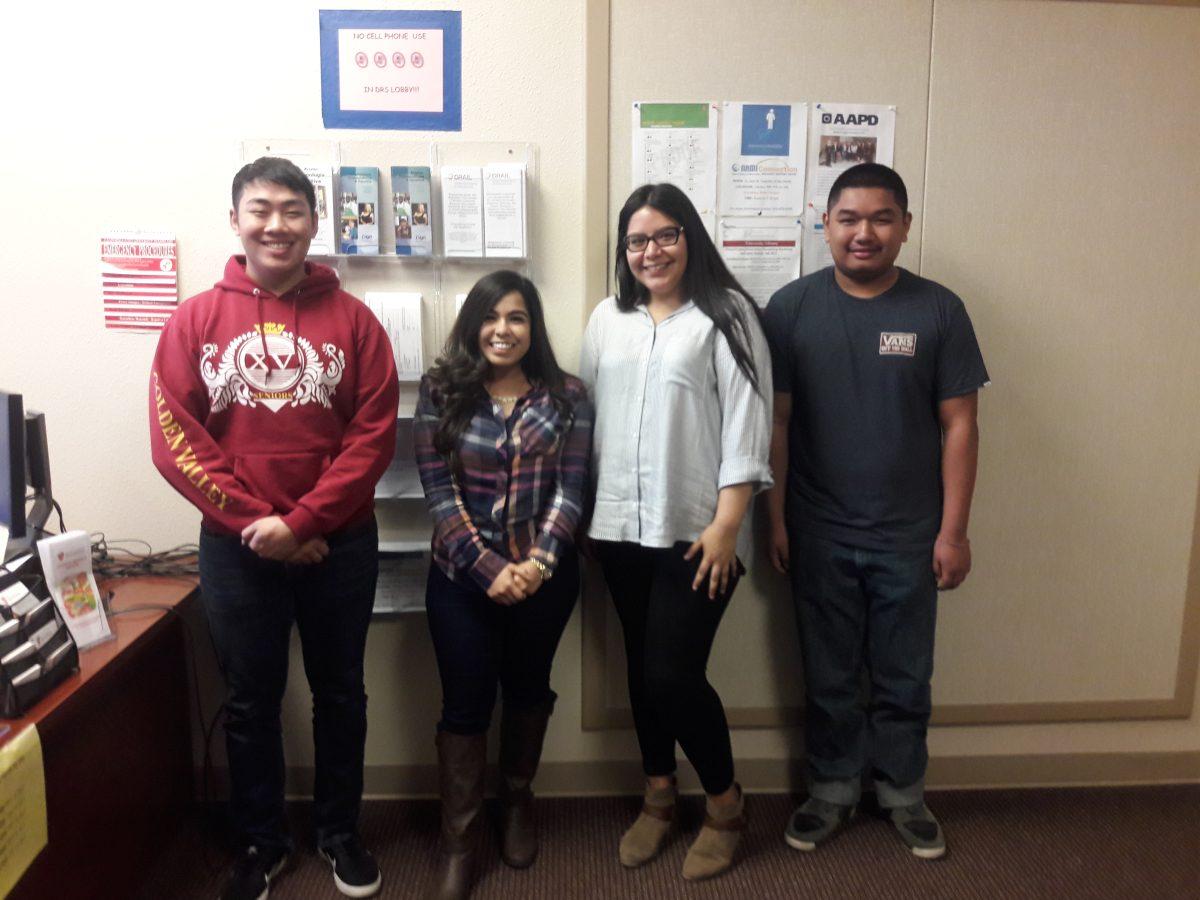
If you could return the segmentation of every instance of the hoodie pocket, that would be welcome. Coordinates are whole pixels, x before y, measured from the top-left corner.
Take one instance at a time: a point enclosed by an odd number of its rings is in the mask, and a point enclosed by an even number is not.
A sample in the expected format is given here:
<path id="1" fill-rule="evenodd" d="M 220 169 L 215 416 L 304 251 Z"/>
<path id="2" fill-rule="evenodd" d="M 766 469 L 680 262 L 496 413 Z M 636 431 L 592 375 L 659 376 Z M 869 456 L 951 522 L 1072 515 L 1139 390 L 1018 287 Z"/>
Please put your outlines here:
<path id="1" fill-rule="evenodd" d="M 311 490 L 324 472 L 330 467 L 331 457 L 323 452 L 306 452 L 302 453 L 278 453 L 238 456 L 234 458 L 234 474 L 253 496 L 270 504 L 279 514 L 286 514 L 295 508 L 297 501 Z"/>

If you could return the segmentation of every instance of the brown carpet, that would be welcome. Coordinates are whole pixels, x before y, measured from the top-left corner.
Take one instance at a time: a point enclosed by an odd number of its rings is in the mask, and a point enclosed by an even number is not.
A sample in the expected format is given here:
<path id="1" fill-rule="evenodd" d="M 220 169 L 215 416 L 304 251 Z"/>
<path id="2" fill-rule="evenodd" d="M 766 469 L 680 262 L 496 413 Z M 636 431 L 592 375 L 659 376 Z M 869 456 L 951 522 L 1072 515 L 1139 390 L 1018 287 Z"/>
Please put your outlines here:
<path id="1" fill-rule="evenodd" d="M 659 859 L 638 870 L 624 870 L 615 858 L 619 835 L 638 809 L 635 798 L 541 799 L 538 806 L 543 838 L 541 854 L 531 870 L 514 871 L 500 863 L 490 830 L 484 840 L 475 899 L 562 900 L 569 898 L 911 898 L 915 900 L 987 898 L 1151 898 L 1165 900 L 1200 898 L 1200 785 L 1127 788 L 936 792 L 928 800 L 946 828 L 950 851 L 944 859 L 930 863 L 913 858 L 884 820 L 866 813 L 832 843 L 809 855 L 786 847 L 781 834 L 795 799 L 784 795 L 750 795 L 746 801 L 750 822 L 737 867 L 716 880 L 698 884 L 683 882 L 679 872 L 688 843 L 698 827 L 702 811 L 700 798 L 684 798 L 682 829 Z M 372 801 L 365 803 L 360 830 L 382 866 L 385 898 L 425 897 L 431 882 L 437 844 L 437 804 L 427 801 Z M 147 880 L 143 898 L 216 898 L 229 857 L 211 820 L 188 824 Z M 299 849 L 271 891 L 272 898 L 338 898 L 326 864 L 312 852 L 307 804 L 294 804 L 290 812 Z"/>

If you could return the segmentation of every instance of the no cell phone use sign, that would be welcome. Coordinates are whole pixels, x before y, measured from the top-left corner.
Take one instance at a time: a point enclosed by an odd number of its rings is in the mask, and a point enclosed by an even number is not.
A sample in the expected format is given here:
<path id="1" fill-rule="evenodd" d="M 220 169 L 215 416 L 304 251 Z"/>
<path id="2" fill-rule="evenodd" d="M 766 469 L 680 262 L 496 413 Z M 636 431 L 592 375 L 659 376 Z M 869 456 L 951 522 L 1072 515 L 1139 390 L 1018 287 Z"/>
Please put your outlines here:
<path id="1" fill-rule="evenodd" d="M 461 11 L 362 11 L 324 10 L 320 11 L 323 122 L 327 128 L 401 129 L 411 130 L 461 130 Z"/>

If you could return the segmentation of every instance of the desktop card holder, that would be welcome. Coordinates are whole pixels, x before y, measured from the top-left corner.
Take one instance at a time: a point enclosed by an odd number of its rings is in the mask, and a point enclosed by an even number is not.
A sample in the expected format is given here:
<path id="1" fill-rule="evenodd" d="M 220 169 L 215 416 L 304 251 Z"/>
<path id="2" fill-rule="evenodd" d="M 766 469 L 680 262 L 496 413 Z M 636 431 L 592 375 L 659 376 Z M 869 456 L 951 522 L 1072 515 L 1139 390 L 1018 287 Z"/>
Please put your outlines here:
<path id="1" fill-rule="evenodd" d="M 41 597 L 14 575 L 0 576 L 0 718 L 17 718 L 24 714 L 53 688 L 79 668 L 78 649 L 53 601 L 47 597 Z"/>

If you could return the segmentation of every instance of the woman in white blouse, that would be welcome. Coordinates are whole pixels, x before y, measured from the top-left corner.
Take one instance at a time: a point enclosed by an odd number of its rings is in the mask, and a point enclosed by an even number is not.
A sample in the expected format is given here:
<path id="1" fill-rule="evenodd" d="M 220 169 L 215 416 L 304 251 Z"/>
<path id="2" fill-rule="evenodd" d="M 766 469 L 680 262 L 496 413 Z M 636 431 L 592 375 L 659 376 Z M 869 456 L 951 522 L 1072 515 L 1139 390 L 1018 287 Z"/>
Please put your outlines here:
<path id="1" fill-rule="evenodd" d="M 722 615 L 743 570 L 738 554 L 747 552 L 744 522 L 753 494 L 771 486 L 769 466 L 771 376 L 768 350 L 753 302 L 725 266 L 689 198 L 672 184 L 657 184 L 635 189 L 620 213 L 615 268 L 617 293 L 601 302 L 589 319 L 582 353 L 581 374 L 597 404 L 592 461 L 597 496 L 589 531 L 624 630 L 630 698 L 647 781 L 642 812 L 620 841 L 620 860 L 630 868 L 648 862 L 664 847 L 674 819 L 676 741 L 695 768 L 708 796 L 705 822 L 684 863 L 683 876 L 689 880 L 713 876 L 729 868 L 745 822 L 741 789 L 735 782 L 729 732 L 721 700 L 705 676 L 707 660 Z"/>

